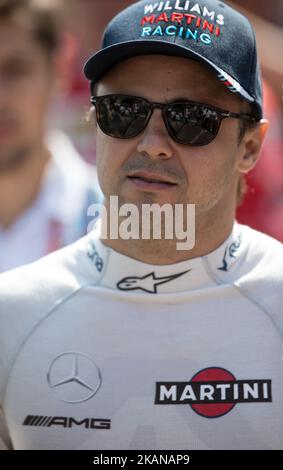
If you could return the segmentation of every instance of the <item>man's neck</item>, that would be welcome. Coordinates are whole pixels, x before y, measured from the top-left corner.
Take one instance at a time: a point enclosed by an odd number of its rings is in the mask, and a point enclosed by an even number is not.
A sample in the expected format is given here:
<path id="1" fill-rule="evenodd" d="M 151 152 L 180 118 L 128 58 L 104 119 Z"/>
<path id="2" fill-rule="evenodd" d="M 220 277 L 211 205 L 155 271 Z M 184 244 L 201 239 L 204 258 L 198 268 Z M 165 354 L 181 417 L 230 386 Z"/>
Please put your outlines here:
<path id="1" fill-rule="evenodd" d="M 171 239 L 152 240 L 134 239 L 124 240 L 120 238 L 116 239 L 107 238 L 102 240 L 103 244 L 122 254 L 145 263 L 160 265 L 173 264 L 187 260 L 207 255 L 217 249 L 231 234 L 235 220 L 235 210 L 231 205 L 230 209 L 226 207 L 225 214 L 221 210 L 218 214 L 202 215 L 197 215 L 195 225 L 195 243 L 194 247 L 188 250 L 177 250 L 176 245 L 181 241 L 177 239 L 169 240 Z M 103 221 L 101 228 L 103 234 Z"/>
<path id="2" fill-rule="evenodd" d="M 16 220 L 20 216 L 27 210 L 35 200 L 40 190 L 43 175 L 46 165 L 50 158 L 49 152 L 43 144 L 33 149 L 33 150 L 27 157 L 24 164 L 22 166 L 7 172 L 0 173 L 0 226 L 5 229 L 9 228 Z"/>

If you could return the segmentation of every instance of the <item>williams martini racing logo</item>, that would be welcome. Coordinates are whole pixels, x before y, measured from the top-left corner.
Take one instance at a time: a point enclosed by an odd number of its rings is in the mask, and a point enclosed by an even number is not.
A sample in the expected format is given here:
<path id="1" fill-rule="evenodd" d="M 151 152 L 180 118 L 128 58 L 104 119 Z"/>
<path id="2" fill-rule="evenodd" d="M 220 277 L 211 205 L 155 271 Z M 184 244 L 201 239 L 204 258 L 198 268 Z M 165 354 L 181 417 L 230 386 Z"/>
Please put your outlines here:
<path id="1" fill-rule="evenodd" d="M 205 6 L 203 8 L 197 3 L 193 4 L 190 0 L 185 1 L 181 0 L 171 1 L 167 1 L 155 2 L 145 5 L 144 10 L 144 14 L 140 19 L 140 24 L 142 28 L 141 33 L 141 38 L 165 36 L 174 36 L 186 40 L 192 40 L 196 42 L 200 41 L 204 44 L 208 46 L 212 43 L 214 38 L 221 37 L 223 28 L 225 23 L 225 18 L 223 14 L 223 9 L 217 12 L 209 9 Z"/>
<path id="2" fill-rule="evenodd" d="M 264 403 L 272 401 L 271 386 L 271 380 L 257 380 L 252 379 L 242 380 L 236 380 L 233 374 L 222 368 L 216 367 L 212 367 L 201 370 L 193 377 L 190 382 L 157 382 L 156 387 L 155 404 L 160 405 L 180 405 L 189 404 L 196 413 L 207 418 L 215 418 L 223 416 L 229 412 L 239 403 Z"/>

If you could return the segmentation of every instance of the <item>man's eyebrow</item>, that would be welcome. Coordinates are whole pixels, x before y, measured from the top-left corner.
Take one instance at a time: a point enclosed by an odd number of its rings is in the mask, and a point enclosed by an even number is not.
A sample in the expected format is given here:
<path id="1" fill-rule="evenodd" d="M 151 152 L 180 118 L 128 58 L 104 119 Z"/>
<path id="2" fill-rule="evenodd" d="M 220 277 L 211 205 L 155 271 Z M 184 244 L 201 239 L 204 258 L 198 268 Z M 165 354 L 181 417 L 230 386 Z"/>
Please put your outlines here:
<path id="1" fill-rule="evenodd" d="M 29 63 L 33 62 L 33 59 L 30 53 L 24 50 L 16 50 L 18 51 L 14 51 L 3 58 L 3 63 L 19 62 L 22 63 Z"/>
<path id="2" fill-rule="evenodd" d="M 203 104 L 205 105 L 209 105 L 208 101 L 200 98 L 198 99 L 194 98 L 190 98 L 182 96 L 179 96 L 169 100 L 166 99 L 166 103 L 170 103 L 180 101 L 185 101 L 193 103 Z M 212 104 L 211 106 L 213 106 Z"/>
<path id="3" fill-rule="evenodd" d="M 167 100 L 166 100 L 167 102 L 178 101 L 190 101 L 192 100 L 187 97 L 183 96 L 178 96 L 173 99 Z"/>
<path id="4" fill-rule="evenodd" d="M 172 101 L 190 101 L 194 102 L 203 103 L 201 102 L 207 103 L 211 97 L 207 96 L 205 98 L 205 96 L 197 98 L 192 96 L 191 97 L 178 95 L 178 96 L 175 97 L 169 100 L 165 100 L 169 102 Z"/>

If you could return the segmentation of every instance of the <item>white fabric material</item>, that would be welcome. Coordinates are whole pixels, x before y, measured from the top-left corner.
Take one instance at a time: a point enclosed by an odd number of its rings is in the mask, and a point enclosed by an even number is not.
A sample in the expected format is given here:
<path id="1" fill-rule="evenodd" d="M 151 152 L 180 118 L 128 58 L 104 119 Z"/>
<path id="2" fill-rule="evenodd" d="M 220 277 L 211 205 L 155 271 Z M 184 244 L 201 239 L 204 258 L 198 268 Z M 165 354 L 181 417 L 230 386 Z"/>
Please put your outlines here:
<path id="1" fill-rule="evenodd" d="M 14 223 L 9 229 L 0 229 L 0 273 L 8 270 L 34 261 L 47 254 L 51 236 L 52 229 L 51 225 L 54 221 L 58 223 L 60 234 L 59 247 L 73 242 L 86 233 L 80 223 L 86 214 L 87 193 L 91 186 L 99 192 L 96 171 L 82 160 L 68 137 L 59 130 L 51 130 L 47 135 L 46 142 L 51 154 L 51 158 L 46 168 L 38 197 L 34 202 Z"/>
<path id="2" fill-rule="evenodd" d="M 94 231 L 75 243 L 32 264 L 0 276 L 0 400 L 6 416 L 13 444 L 16 449 L 283 449 L 283 371 L 282 350 L 283 328 L 282 298 L 283 286 L 283 244 L 236 222 L 231 235 L 218 249 L 206 256 L 168 266 L 154 266 L 136 261 L 105 247 Z M 200 379 L 200 395 L 196 396 L 194 376 L 205 370 L 210 380 Z M 160 382 L 172 402 L 165 404 L 159 391 Z M 183 382 L 187 385 L 186 392 L 180 393 Z"/>

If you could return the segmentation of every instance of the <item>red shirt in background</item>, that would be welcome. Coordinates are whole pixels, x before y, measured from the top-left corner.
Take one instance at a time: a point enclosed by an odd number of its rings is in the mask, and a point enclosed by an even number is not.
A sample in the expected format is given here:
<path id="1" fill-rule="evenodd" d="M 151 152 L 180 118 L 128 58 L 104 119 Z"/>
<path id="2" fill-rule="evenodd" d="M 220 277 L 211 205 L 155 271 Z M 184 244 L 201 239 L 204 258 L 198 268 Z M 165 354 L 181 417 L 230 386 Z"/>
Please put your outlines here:
<path id="1" fill-rule="evenodd" d="M 246 224 L 275 238 L 283 242 L 283 138 L 282 111 L 277 98 L 268 84 L 264 81 L 264 115 L 270 122 L 270 127 L 265 140 L 259 161 L 254 169 L 247 175 L 248 191 L 242 204 L 238 209 L 237 214 L 237 220 L 241 223 Z"/>

